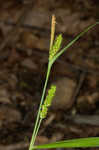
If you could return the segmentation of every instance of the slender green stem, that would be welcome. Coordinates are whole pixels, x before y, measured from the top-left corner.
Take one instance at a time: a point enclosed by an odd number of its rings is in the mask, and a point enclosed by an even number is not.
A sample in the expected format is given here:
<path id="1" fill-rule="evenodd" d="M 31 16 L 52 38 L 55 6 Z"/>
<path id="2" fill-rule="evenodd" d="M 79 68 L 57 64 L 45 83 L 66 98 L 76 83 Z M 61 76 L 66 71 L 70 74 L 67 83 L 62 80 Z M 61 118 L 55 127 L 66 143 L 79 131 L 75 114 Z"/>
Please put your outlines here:
<path id="1" fill-rule="evenodd" d="M 40 119 L 38 123 L 38 124 L 35 134 L 34 139 L 34 143 L 36 139 L 36 137 L 37 135 L 42 121 L 42 119 Z M 33 150 L 33 147 L 32 148 Z"/>
<path id="2" fill-rule="evenodd" d="M 40 120 L 39 121 L 40 117 L 39 118 L 40 115 L 41 107 L 43 103 L 45 94 L 48 81 L 51 69 L 51 65 L 49 62 L 48 66 L 47 75 L 46 76 L 45 85 L 44 86 L 42 95 L 40 104 L 37 116 L 34 128 L 31 140 L 29 148 L 29 150 L 32 150 L 33 148 L 33 147 L 35 140 L 36 136 L 35 138 L 35 133 L 37 135 L 38 130 L 37 132 L 38 125 Z"/>
<path id="3" fill-rule="evenodd" d="M 32 150 L 34 145 L 37 134 L 39 130 L 40 125 L 42 121 L 42 119 L 40 119 L 40 113 L 41 109 L 44 99 L 45 94 L 48 81 L 52 65 L 56 60 L 57 59 L 59 59 L 57 58 L 65 52 L 63 51 L 65 51 L 74 43 L 87 32 L 96 25 L 99 24 L 99 22 L 96 22 L 96 23 L 92 25 L 87 28 L 77 36 L 69 43 L 67 43 L 69 44 L 65 47 L 54 56 L 52 60 L 49 61 L 47 73 L 45 83 L 43 90 L 42 96 L 38 112 L 37 117 L 35 124 L 34 129 L 32 136 L 32 138 L 30 144 L 29 150 Z"/>

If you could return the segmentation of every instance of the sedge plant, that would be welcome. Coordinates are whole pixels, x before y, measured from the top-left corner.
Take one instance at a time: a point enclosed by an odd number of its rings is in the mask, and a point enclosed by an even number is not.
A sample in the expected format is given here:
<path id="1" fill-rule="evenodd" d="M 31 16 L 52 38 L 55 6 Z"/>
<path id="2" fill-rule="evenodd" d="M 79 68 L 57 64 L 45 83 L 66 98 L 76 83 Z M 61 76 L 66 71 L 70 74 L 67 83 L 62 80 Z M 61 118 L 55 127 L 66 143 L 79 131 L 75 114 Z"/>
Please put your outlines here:
<path id="1" fill-rule="evenodd" d="M 81 37 L 87 32 L 98 24 L 99 24 L 99 22 L 97 22 L 94 24 L 89 26 L 82 32 L 78 35 L 62 49 L 60 50 L 62 42 L 63 39 L 61 34 L 60 34 L 55 38 L 55 28 L 56 20 L 54 15 L 52 15 L 51 32 L 50 46 L 49 53 L 49 57 L 47 71 L 45 83 L 43 90 L 41 99 L 35 124 L 31 140 L 29 148 L 29 150 L 40 149 L 57 148 L 74 148 L 95 147 L 99 147 L 99 137 L 82 138 L 69 140 L 61 141 L 53 143 L 46 144 L 40 145 L 35 145 L 35 141 L 40 127 L 41 125 L 42 120 L 47 116 L 48 109 L 51 105 L 52 101 L 56 91 L 57 90 L 55 85 L 51 85 L 50 90 L 49 88 L 48 93 L 46 97 L 45 96 L 46 90 L 51 69 L 54 63 L 58 58 L 60 56 Z"/>

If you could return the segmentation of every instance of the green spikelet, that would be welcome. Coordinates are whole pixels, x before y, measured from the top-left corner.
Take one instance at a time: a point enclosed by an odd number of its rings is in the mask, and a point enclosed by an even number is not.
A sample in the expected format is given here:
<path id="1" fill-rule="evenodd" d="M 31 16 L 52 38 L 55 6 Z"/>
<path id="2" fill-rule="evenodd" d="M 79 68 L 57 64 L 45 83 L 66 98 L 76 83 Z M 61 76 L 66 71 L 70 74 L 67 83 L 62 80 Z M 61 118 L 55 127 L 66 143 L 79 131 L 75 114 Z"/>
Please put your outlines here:
<path id="1" fill-rule="evenodd" d="M 52 47 L 49 52 L 49 60 L 51 60 L 56 54 L 59 50 L 61 46 L 62 40 L 63 39 L 61 34 L 59 34 L 56 38 L 56 39 Z"/>
<path id="2" fill-rule="evenodd" d="M 54 96 L 55 96 L 56 88 L 55 84 L 54 86 L 53 84 L 50 89 L 48 91 L 48 95 L 46 97 L 44 104 L 45 105 L 48 107 L 51 106 L 52 101 Z"/>
<path id="3" fill-rule="evenodd" d="M 42 105 L 42 109 L 40 113 L 40 118 L 43 119 L 46 117 L 48 110 L 48 108 L 44 105 Z"/>
<path id="4" fill-rule="evenodd" d="M 48 91 L 48 95 L 47 95 L 43 105 L 42 106 L 40 114 L 40 118 L 43 119 L 46 117 L 49 105 L 50 107 L 52 102 L 54 95 L 55 97 L 56 87 L 55 85 L 52 85 L 50 89 Z"/>

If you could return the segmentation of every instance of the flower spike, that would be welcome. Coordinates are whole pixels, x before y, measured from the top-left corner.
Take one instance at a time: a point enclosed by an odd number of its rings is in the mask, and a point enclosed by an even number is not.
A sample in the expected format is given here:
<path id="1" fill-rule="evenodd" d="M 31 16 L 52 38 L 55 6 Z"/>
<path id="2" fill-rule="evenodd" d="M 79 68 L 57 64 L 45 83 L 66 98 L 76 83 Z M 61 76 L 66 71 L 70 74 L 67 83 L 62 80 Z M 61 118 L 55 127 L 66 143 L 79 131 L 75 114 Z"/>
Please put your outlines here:
<path id="1" fill-rule="evenodd" d="M 46 117 L 49 105 L 50 107 L 52 102 L 54 95 L 55 97 L 56 87 L 55 85 L 52 85 L 50 89 L 48 91 L 48 95 L 47 95 L 43 105 L 42 106 L 40 114 L 40 118 L 43 119 Z"/>
<path id="2" fill-rule="evenodd" d="M 62 41 L 63 37 L 62 39 L 62 34 L 60 34 L 56 37 L 53 47 L 52 45 L 52 49 L 50 49 L 49 56 L 49 60 L 51 60 L 56 54 L 59 50 L 61 46 Z"/>

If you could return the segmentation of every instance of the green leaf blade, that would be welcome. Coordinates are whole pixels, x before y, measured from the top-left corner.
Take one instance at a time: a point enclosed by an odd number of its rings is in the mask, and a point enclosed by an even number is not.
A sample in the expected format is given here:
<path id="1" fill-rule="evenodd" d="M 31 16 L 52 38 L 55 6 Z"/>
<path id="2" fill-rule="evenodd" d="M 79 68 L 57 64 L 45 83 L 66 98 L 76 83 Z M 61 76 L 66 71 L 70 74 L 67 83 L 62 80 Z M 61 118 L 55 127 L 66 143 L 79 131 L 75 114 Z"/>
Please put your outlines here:
<path id="1" fill-rule="evenodd" d="M 70 140 L 62 141 L 48 144 L 41 145 L 35 146 L 34 145 L 33 149 L 42 149 L 57 148 L 84 148 L 95 147 L 99 147 L 99 137 L 92 137 L 90 138 L 83 138 Z"/>
<path id="2" fill-rule="evenodd" d="M 52 64 L 57 60 L 59 56 L 60 56 L 69 48 L 80 38 L 91 29 L 97 25 L 98 23 L 99 25 L 99 22 L 96 22 L 96 23 L 89 26 L 83 31 L 79 34 L 70 42 L 62 49 L 55 55 L 52 61 Z"/>

